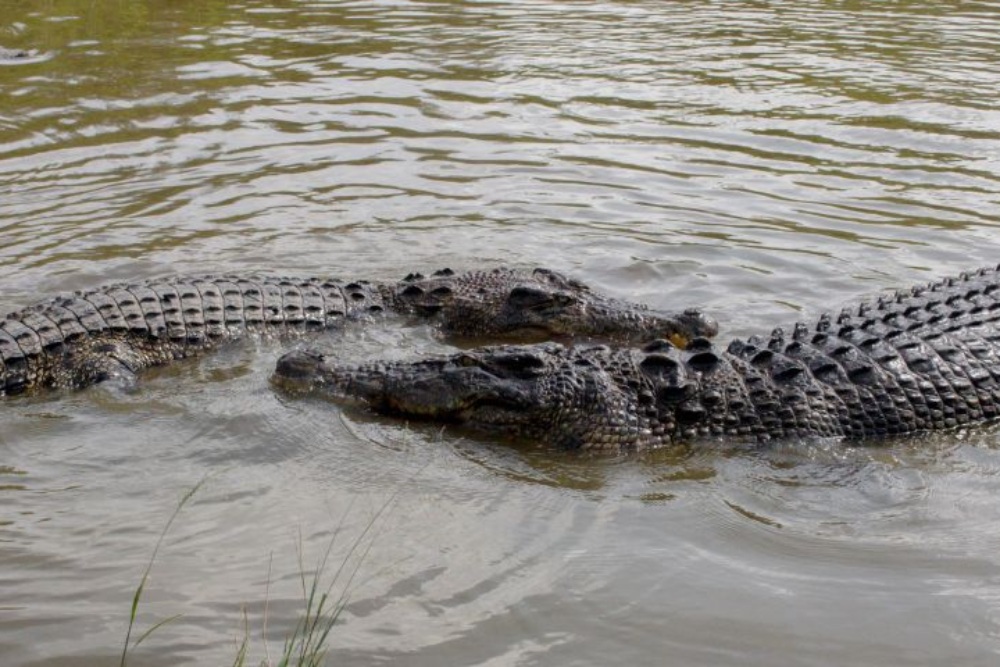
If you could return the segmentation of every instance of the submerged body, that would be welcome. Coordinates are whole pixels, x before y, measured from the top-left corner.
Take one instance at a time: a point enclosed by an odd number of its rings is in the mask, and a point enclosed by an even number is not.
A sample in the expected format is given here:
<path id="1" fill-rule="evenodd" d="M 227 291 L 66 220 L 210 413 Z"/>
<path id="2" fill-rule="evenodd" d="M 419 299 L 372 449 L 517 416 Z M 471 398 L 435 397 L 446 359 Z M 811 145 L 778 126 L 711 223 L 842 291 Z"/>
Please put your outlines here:
<path id="1" fill-rule="evenodd" d="M 996 418 L 1000 413 L 1000 272 L 991 268 L 879 299 L 832 318 L 824 315 L 812 328 L 798 323 L 789 334 L 777 328 L 769 337 L 734 341 L 724 350 L 701 338 L 680 349 L 663 340 L 638 348 L 570 347 L 554 344 L 487 347 L 450 356 L 407 363 L 377 363 L 341 367 L 319 354 L 303 350 L 288 354 L 279 361 L 275 381 L 289 388 L 312 390 L 342 399 L 362 401 L 381 413 L 461 423 L 492 433 L 528 438 L 561 447 L 606 451 L 639 450 L 703 437 L 727 437 L 762 441 L 777 438 L 832 436 L 857 439 L 948 428 Z"/>
<path id="2" fill-rule="evenodd" d="M 716 324 L 698 312 L 658 313 L 643 306 L 605 297 L 590 290 L 586 285 L 544 268 L 527 271 L 502 268 L 457 274 L 446 268 L 427 277 L 415 273 L 391 284 L 261 276 L 214 276 L 168 278 L 127 285 L 113 285 L 54 299 L 0 318 L 0 396 L 52 388 L 81 388 L 115 376 L 128 377 L 145 368 L 204 353 L 224 343 L 251 335 L 285 337 L 331 328 L 384 313 L 432 319 L 447 335 L 473 337 L 520 335 L 536 329 L 546 334 L 640 340 L 659 335 L 685 339 L 716 333 Z"/>

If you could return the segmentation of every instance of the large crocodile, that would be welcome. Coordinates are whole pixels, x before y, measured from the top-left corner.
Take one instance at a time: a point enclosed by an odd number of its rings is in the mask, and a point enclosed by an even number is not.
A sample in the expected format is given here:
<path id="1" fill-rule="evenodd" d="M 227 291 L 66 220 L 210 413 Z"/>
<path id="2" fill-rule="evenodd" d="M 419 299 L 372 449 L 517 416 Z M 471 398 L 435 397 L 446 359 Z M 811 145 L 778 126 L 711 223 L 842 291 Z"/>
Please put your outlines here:
<path id="1" fill-rule="evenodd" d="M 734 341 L 724 350 L 701 338 L 680 349 L 662 340 L 641 347 L 570 347 L 552 344 L 489 347 L 421 361 L 342 366 L 308 349 L 289 353 L 279 360 L 274 381 L 288 388 L 314 391 L 349 401 L 362 401 L 380 413 L 462 423 L 481 430 L 535 440 L 561 447 L 609 451 L 638 450 L 694 439 L 720 437 L 757 441 L 818 436 L 864 439 L 954 427 L 1000 416 L 1000 272 L 991 268 L 884 297 L 833 317 L 824 315 L 812 328 L 798 323 L 788 334 L 777 328 L 768 336 Z"/>
<path id="2" fill-rule="evenodd" d="M 489 337 L 518 334 L 537 328 L 547 334 L 628 340 L 645 339 L 659 335 L 685 339 L 714 334 L 718 328 L 711 319 L 694 310 L 667 314 L 595 293 L 584 284 L 547 269 L 528 271 L 499 268 L 457 274 L 446 268 L 429 276 L 411 274 L 397 282 L 383 284 L 259 276 L 183 277 L 107 286 L 58 298 L 15 312 L 0 321 L 0 396 L 47 388 L 80 388 L 113 377 L 131 378 L 140 369 L 199 354 L 246 335 L 285 336 L 340 326 L 345 322 L 387 312 L 433 319 L 448 336 Z"/>

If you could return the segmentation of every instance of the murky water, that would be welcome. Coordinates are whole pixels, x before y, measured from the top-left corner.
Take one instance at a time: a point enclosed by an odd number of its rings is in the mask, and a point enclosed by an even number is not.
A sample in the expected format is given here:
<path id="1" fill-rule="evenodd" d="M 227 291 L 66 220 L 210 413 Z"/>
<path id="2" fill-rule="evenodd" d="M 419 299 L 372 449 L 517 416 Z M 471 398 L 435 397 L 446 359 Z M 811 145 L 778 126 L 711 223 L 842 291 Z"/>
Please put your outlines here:
<path id="1" fill-rule="evenodd" d="M 263 270 L 385 279 L 444 266 L 544 265 L 570 272 L 611 293 L 661 306 L 702 305 L 722 321 L 723 337 L 762 330 L 883 290 L 1000 261 L 1000 4 L 987 2 L 572 2 L 17 2 L 0 0 L 0 46 L 28 52 L 0 63 L 0 310 L 7 311 L 60 291 L 167 273 Z M 133 594 L 160 531 L 185 492 L 207 476 L 163 542 L 146 589 L 137 632 L 179 613 L 134 650 L 130 665 L 231 664 L 247 626 L 254 662 L 278 652 L 301 607 L 300 561 L 311 570 L 333 540 L 327 576 L 349 563 L 335 589 L 351 596 L 329 643 L 331 664 L 482 665 L 885 665 L 996 665 L 1000 641 L 1000 437 L 991 427 L 869 448 L 799 442 L 761 452 L 671 451 L 637 459 L 592 461 L 493 444 L 437 428 L 376 421 L 322 403 L 278 397 L 266 382 L 280 348 L 260 343 L 150 374 L 135 393 L 105 389 L 5 403 L 0 411 L 0 664 L 12 666 L 107 665 L 117 661 Z M 380 326 L 323 340 L 347 358 L 425 353 L 443 346 L 428 330 Z"/>

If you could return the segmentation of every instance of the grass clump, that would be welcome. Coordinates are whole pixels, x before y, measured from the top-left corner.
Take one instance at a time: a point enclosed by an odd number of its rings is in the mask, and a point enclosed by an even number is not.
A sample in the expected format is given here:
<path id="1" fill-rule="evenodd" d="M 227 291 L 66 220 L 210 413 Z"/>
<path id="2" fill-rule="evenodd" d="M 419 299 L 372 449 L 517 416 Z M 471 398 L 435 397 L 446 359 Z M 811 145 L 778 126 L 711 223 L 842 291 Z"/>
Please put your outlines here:
<path id="1" fill-rule="evenodd" d="M 292 631 L 284 640 L 281 652 L 272 660 L 267 639 L 268 607 L 273 556 L 269 559 L 261 641 L 265 658 L 259 663 L 259 667 L 318 667 L 323 664 L 328 652 L 331 633 L 349 600 L 349 593 L 377 537 L 376 529 L 379 521 L 398 496 L 398 489 L 376 511 L 350 546 L 329 578 L 324 582 L 325 574 L 330 571 L 330 559 L 337 541 L 343 530 L 345 521 L 352 511 L 350 505 L 343 515 L 313 573 L 308 575 L 303 563 L 303 539 L 300 531 L 298 539 L 297 554 L 303 602 L 303 608 Z M 179 613 L 157 622 L 132 641 L 138 608 L 151 571 L 165 537 L 181 511 L 205 483 L 205 478 L 183 495 L 161 532 L 132 599 L 129 621 L 121 656 L 120 667 L 127 667 L 128 654 L 156 631 L 183 616 Z M 248 617 L 244 608 L 242 637 L 237 645 L 232 667 L 247 667 L 250 656 L 251 643 Z"/>

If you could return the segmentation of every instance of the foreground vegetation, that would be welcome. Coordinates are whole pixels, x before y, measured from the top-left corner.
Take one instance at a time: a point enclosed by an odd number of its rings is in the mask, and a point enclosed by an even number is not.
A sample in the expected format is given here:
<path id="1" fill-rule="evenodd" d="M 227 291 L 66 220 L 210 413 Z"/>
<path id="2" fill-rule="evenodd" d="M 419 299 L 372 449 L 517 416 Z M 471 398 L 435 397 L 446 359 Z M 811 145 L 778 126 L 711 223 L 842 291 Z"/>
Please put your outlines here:
<path id="1" fill-rule="evenodd" d="M 342 517 L 314 571 L 309 575 L 303 564 L 302 538 L 300 533 L 297 552 L 303 600 L 303 607 L 291 633 L 285 637 L 280 654 L 272 658 L 267 641 L 268 605 L 266 591 L 262 635 L 262 650 L 264 657 L 259 667 L 320 667 L 327 655 L 331 633 L 348 601 L 352 586 L 375 541 L 377 523 L 397 498 L 398 490 L 378 508 L 359 535 L 353 539 L 346 553 L 332 573 L 330 558 L 345 520 L 351 511 L 350 506 Z M 120 667 L 127 667 L 130 653 L 159 629 L 182 617 L 180 613 L 160 620 L 133 639 L 137 626 L 137 613 L 153 567 L 165 538 L 182 510 L 206 483 L 207 477 L 184 493 L 162 530 L 154 547 L 132 599 L 131 608 L 120 660 Z M 233 667 L 247 667 L 251 646 L 249 622 L 244 608 L 242 637 L 237 646 L 233 662 Z M 269 561 L 267 582 L 271 581 L 271 565 Z"/>

